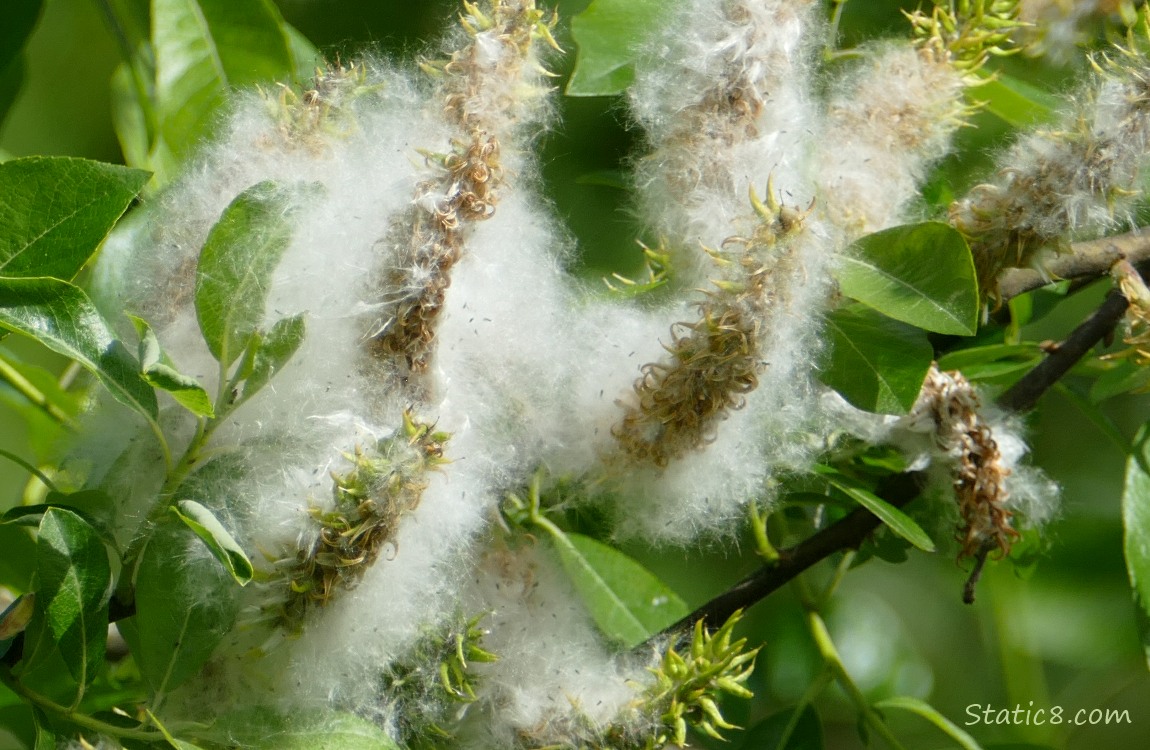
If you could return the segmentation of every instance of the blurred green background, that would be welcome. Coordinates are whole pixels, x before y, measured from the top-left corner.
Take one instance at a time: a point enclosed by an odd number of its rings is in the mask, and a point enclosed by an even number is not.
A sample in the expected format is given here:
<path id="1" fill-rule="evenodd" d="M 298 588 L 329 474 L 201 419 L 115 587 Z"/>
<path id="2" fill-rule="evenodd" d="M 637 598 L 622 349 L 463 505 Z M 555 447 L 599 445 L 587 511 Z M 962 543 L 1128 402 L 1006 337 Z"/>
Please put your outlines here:
<path id="1" fill-rule="evenodd" d="M 1049 394 L 1028 421 L 1034 461 L 1064 488 L 1061 516 L 1043 532 L 1048 548 L 1025 579 L 1008 563 L 990 565 L 974 606 L 960 603 L 964 573 L 946 552 L 930 556 L 912 551 L 909 563 L 897 565 L 875 560 L 852 572 L 840 589 L 830 619 L 837 643 L 856 679 L 872 697 L 906 692 L 930 700 L 945 716 L 962 726 L 970 704 L 1031 708 L 1128 709 L 1132 725 L 1087 727 L 967 726 L 978 740 L 1021 749 L 1027 743 L 1078 750 L 1150 746 L 1150 682 L 1124 566 L 1119 503 L 1126 451 L 1113 433 L 1128 441 L 1150 414 L 1145 396 L 1114 399 L 1098 412 L 1082 408 L 1080 394 L 1089 381 L 1071 378 L 1064 389 Z M 116 162 L 123 160 L 111 125 L 108 80 L 119 61 L 119 51 L 93 0 L 49 0 L 27 51 L 27 78 L 0 132 L 0 151 L 8 155 L 65 154 Z M 621 174 L 643 145 L 643 135 L 631 127 L 621 98 L 559 98 L 560 119 L 542 141 L 543 188 L 582 251 L 574 272 L 590 276 L 635 272 L 641 259 L 635 241 L 641 234 L 628 191 L 601 177 Z M 426 49 L 455 8 L 452 2 L 397 2 L 390 0 L 278 0 L 283 16 L 329 55 L 350 59 L 364 49 L 406 59 Z M 752 609 L 748 630 L 766 642 L 756 679 L 755 716 L 733 714 L 741 724 L 796 702 L 816 671 L 817 659 L 792 593 L 783 590 Z M 752 555 L 712 549 L 664 550 L 631 549 L 694 605 L 719 592 L 719 583 L 736 580 L 756 566 Z M 944 164 L 933 183 L 958 194 L 986 166 L 989 149 L 1010 135 L 1004 123 L 984 113 L 961 137 L 961 150 Z M 845 44 L 887 33 L 906 34 L 897 3 L 886 0 L 854 0 L 847 5 L 841 29 Z M 19 398 L 0 385 L 0 447 L 25 455 L 47 456 L 52 446 L 29 441 L 48 430 L 24 409 L 12 408 Z M 1082 293 L 1030 327 L 1027 337 L 1059 339 L 1085 316 L 1105 291 L 1100 287 Z M 828 730 L 827 748 L 861 748 L 849 702 L 832 692 L 817 704 Z M 943 748 L 953 745 L 923 721 L 898 713 L 889 717 L 907 748 Z M 1008 65 L 1032 83 L 1053 88 L 1079 72 L 1018 59 Z M 567 76 L 574 57 L 567 21 L 589 3 L 584 0 L 560 1 L 560 43 L 569 53 L 553 66 Z M 25 475 L 7 462 L 0 462 L 0 503 L 19 503 Z M 11 338 L 3 344 L 15 353 L 57 374 L 64 365 L 40 349 Z M 28 541 L 9 529 L 0 535 L 7 552 Z"/>

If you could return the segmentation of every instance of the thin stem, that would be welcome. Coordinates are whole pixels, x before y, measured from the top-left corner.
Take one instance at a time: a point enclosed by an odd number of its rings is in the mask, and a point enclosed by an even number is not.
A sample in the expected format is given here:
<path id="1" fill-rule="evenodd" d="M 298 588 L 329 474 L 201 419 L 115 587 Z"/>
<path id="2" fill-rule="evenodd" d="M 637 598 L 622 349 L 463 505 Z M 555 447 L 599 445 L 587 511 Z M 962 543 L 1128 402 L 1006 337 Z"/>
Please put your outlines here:
<path id="1" fill-rule="evenodd" d="M 825 662 L 833 672 L 837 681 L 862 715 L 867 724 L 895 750 L 905 750 L 888 726 L 870 705 L 865 696 L 850 676 L 843 664 L 823 619 L 817 611 L 808 611 L 807 616 L 808 627 L 818 649 Z"/>
<path id="2" fill-rule="evenodd" d="M 28 380 L 6 359 L 0 356 L 0 378 L 48 416 L 63 427 L 69 430 L 75 430 L 75 425 L 71 418 L 61 409 L 50 401 L 47 396 Z"/>
<path id="3" fill-rule="evenodd" d="M 23 468 L 32 474 L 44 484 L 51 492 L 58 492 L 58 489 L 51 479 L 39 469 L 15 454 L 0 448 L 0 456 L 4 457 Z"/>
<path id="4" fill-rule="evenodd" d="M 835 49 L 838 41 L 838 31 L 840 24 L 843 11 L 846 4 L 847 0 L 833 0 L 834 6 L 831 17 L 830 28 L 824 53 L 825 59 L 831 60 L 843 54 Z"/>
<path id="5" fill-rule="evenodd" d="M 832 574 L 818 600 L 819 609 L 821 609 L 829 603 L 835 592 L 851 566 L 857 553 L 852 549 L 846 550 Z"/>
<path id="6" fill-rule="evenodd" d="M 159 732 L 147 730 L 139 730 L 121 727 L 100 720 L 59 704 L 21 684 L 5 666 L 0 672 L 0 679 L 7 687 L 27 701 L 36 705 L 47 712 L 54 714 L 73 724 L 107 736 L 151 742 L 158 742 L 164 739 Z"/>

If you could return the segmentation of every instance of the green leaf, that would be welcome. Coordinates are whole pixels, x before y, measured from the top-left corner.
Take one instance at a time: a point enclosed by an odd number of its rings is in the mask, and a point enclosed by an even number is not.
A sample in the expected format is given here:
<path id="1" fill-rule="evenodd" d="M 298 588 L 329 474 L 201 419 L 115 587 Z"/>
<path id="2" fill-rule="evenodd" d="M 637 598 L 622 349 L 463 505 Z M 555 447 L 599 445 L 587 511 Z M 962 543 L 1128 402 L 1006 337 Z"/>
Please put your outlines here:
<path id="1" fill-rule="evenodd" d="M 139 87 L 134 79 L 134 69 L 130 63 L 122 63 L 115 69 L 110 82 L 111 114 L 115 132 L 126 164 L 132 167 L 153 168 L 149 154 L 151 141 L 148 123 L 148 113 L 153 104 L 149 101 L 141 100 Z"/>
<path id="2" fill-rule="evenodd" d="M 584 535 L 560 532 L 557 527 L 549 526 L 562 565 L 594 620 L 605 636 L 628 647 L 635 646 L 688 614 L 688 607 L 676 594 L 638 562 L 613 548 Z"/>
<path id="3" fill-rule="evenodd" d="M 918 715 L 928 720 L 955 741 L 965 750 L 983 750 L 976 740 L 963 730 L 940 713 L 934 707 L 919 699 L 908 696 L 895 696 L 877 702 L 874 707 L 878 709 L 893 709 L 907 711 Z"/>
<path id="4" fill-rule="evenodd" d="M 822 725 L 818 715 L 814 708 L 808 704 L 797 717 L 794 710 L 782 711 L 774 714 L 745 732 L 741 746 L 742 750 L 823 750 L 825 744 Z M 785 735 L 787 739 L 785 744 L 780 744 Z"/>
<path id="5" fill-rule="evenodd" d="M 585 10 L 571 19 L 571 34 L 577 45 L 576 63 L 565 92 L 568 96 L 602 96 L 623 93 L 634 79 L 634 62 L 637 56 L 637 41 L 643 39 L 658 26 L 668 5 L 657 0 L 594 0 Z"/>
<path id="6" fill-rule="evenodd" d="M 275 374 L 290 360 L 304 340 L 306 333 L 306 328 L 303 314 L 278 320 L 266 335 L 254 340 L 258 343 L 253 353 L 251 371 L 245 380 L 243 397 L 245 400 L 253 396 L 268 383 Z"/>
<path id="7" fill-rule="evenodd" d="M 164 353 L 152 328 L 146 321 L 135 316 L 129 315 L 139 337 L 139 356 L 142 377 L 149 385 L 169 393 L 176 402 L 198 416 L 214 417 L 214 410 L 212 400 L 205 389 L 193 378 L 180 373 L 168 356 Z"/>
<path id="8" fill-rule="evenodd" d="M 112 501 L 105 492 L 98 490 L 82 490 L 71 494 L 52 491 L 47 494 L 45 503 L 32 505 L 21 505 L 8 509 L 0 518 L 0 524 L 6 525 L 40 527 L 45 514 L 51 509 L 56 508 L 77 515 L 97 533 L 103 543 L 113 550 L 119 549 L 113 532 L 107 523 L 97 518 L 90 510 L 101 511 L 111 507 Z M 81 506 L 92 506 L 88 510 Z"/>
<path id="9" fill-rule="evenodd" d="M 875 515 L 896 534 L 921 550 L 932 553 L 935 549 L 933 541 L 919 525 L 902 511 L 876 495 L 869 490 L 852 482 L 836 472 L 823 472 L 828 482 Z"/>
<path id="10" fill-rule="evenodd" d="M 0 278 L 0 326 L 35 339 L 53 351 L 72 358 L 95 375 L 116 399 L 153 419 L 158 415 L 158 407 L 154 390 L 140 377 L 138 364 L 113 335 L 107 323 L 83 291 L 68 282 L 52 278 Z"/>
<path id="11" fill-rule="evenodd" d="M 995 71 L 992 77 L 987 77 L 984 82 L 969 90 L 972 98 L 985 103 L 987 109 L 1010 125 L 1017 128 L 1027 128 L 1056 119 L 1059 108 L 1059 98 L 1020 79 Z"/>
<path id="12" fill-rule="evenodd" d="M 270 278 L 290 242 L 291 228 L 285 216 L 290 204 L 288 193 L 270 182 L 262 182 L 246 190 L 231 203 L 210 232 L 200 255 L 196 278 L 195 304 L 200 326 L 211 353 L 225 366 L 230 366 L 243 351 L 263 319 Z"/>
<path id="13" fill-rule="evenodd" d="M 78 514 L 59 508 L 50 508 L 45 512 L 39 528 L 36 558 L 38 584 L 36 607 L 44 616 L 47 625 L 72 676 L 83 686 L 91 681 L 103 665 L 108 623 L 107 604 L 111 581 L 111 570 L 106 549 L 97 532 Z"/>
<path id="14" fill-rule="evenodd" d="M 1124 531 L 1124 545 L 1126 565 L 1136 604 L 1140 609 L 1144 620 L 1150 620 L 1150 424 L 1146 424 L 1140 430 L 1135 440 L 1133 450 L 1127 462 L 1122 504 Z M 1144 630 L 1144 648 L 1147 660 L 1150 666 L 1150 632 Z"/>
<path id="15" fill-rule="evenodd" d="M 283 715 L 265 707 L 241 710 L 218 717 L 212 726 L 210 739 L 236 747 L 243 747 L 252 750 L 400 750 L 400 746 L 376 725 L 357 716 L 347 713 L 312 714 L 302 713 L 292 716 Z"/>
<path id="16" fill-rule="evenodd" d="M 887 414 L 904 414 L 912 407 L 917 398 L 932 360 L 933 350 L 923 330 L 892 319 L 861 305 L 854 305 L 831 312 L 825 319 L 830 346 L 824 357 L 821 376 L 823 382 L 840 393 L 852 405 L 868 411 Z"/>
<path id="17" fill-rule="evenodd" d="M 1127 360 L 1119 363 L 1099 376 L 1092 385 L 1089 392 L 1089 401 L 1093 404 L 1097 404 L 1114 397 L 1128 393 L 1143 392 L 1150 388 L 1150 367 L 1141 366 Z"/>
<path id="18" fill-rule="evenodd" d="M 210 510 L 198 502 L 190 500 L 181 500 L 171 509 L 207 546 L 212 553 L 224 566 L 233 579 L 241 586 L 247 585 L 254 573 L 252 564 L 237 542 Z"/>
<path id="19" fill-rule="evenodd" d="M 154 103 L 158 129 L 149 160 L 163 182 L 197 142 L 210 136 L 217 112 L 230 88 L 260 82 L 294 77 L 296 64 L 284 22 L 274 4 L 268 0 L 152 0 L 152 44 L 155 61 Z"/>
<path id="20" fill-rule="evenodd" d="M 0 69 L 5 68 L 21 54 L 28 39 L 36 27 L 43 10 L 43 0 L 7 0 L 3 10 L 3 23 L 0 23 Z"/>
<path id="21" fill-rule="evenodd" d="M 135 589 L 136 612 L 135 621 L 139 643 L 133 651 L 142 674 L 158 695 L 170 691 L 197 673 L 209 659 L 215 648 L 231 628 L 238 611 L 233 585 L 226 572 L 211 558 L 186 552 L 193 537 L 184 526 L 174 523 L 165 523 L 158 526 L 143 552 L 136 572 Z"/>
<path id="22" fill-rule="evenodd" d="M 981 381 L 1000 379 L 1030 370 L 1045 356 L 1037 343 L 1021 343 L 1019 344 L 994 344 L 957 350 L 940 357 L 938 361 L 939 368 L 944 371 L 959 370 L 970 380 Z"/>
<path id="23" fill-rule="evenodd" d="M 0 226 L 0 276 L 19 277 L 49 276 L 65 280 L 71 280 L 89 259 L 149 178 L 146 172 L 79 158 L 38 156 L 11 160 L 0 164 Z"/>
<path id="24" fill-rule="evenodd" d="M 32 710 L 35 728 L 35 742 L 33 750 L 56 750 L 58 745 L 49 720 L 47 716 L 42 709 L 37 706 L 33 706 Z"/>
<path id="25" fill-rule="evenodd" d="M 890 228 L 861 238 L 845 253 L 835 274 L 843 294 L 867 305 L 890 317 L 927 330 L 945 334 L 972 335 L 976 332 L 981 309 L 975 268 L 969 247 L 960 233 L 948 224 L 936 221 Z"/>
<path id="26" fill-rule="evenodd" d="M 292 25 L 284 23 L 283 27 L 287 37 L 290 50 L 295 62 L 295 80 L 299 82 L 306 82 L 314 79 L 317 69 L 322 69 L 325 63 L 324 56 L 306 36 Z"/>

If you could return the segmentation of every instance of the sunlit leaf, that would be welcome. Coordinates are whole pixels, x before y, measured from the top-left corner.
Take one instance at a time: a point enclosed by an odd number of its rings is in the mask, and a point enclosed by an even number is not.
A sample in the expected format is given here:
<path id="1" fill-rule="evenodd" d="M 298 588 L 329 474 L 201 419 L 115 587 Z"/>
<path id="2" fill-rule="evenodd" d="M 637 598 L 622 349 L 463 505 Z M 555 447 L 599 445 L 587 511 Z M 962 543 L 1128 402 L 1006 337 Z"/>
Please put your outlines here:
<path id="1" fill-rule="evenodd" d="M 198 416 L 211 417 L 215 415 L 211 397 L 197 380 L 178 371 L 171 360 L 163 351 L 151 326 L 141 318 L 129 315 L 140 339 L 138 356 L 140 361 L 142 378 L 149 384 L 170 394 L 176 402 Z"/>
<path id="2" fill-rule="evenodd" d="M 50 508 L 43 515 L 38 534 L 36 560 L 38 582 L 36 609 L 44 614 L 45 621 L 72 676 L 81 684 L 89 682 L 103 665 L 108 624 L 107 601 L 111 579 L 111 570 L 106 549 L 95 530 L 77 514 L 60 508 Z"/>
<path id="3" fill-rule="evenodd" d="M 970 94 L 973 99 L 985 103 L 986 109 L 999 117 L 1013 127 L 1024 128 L 1054 120 L 1059 112 L 1060 103 L 1057 97 L 1022 80 L 996 70 L 994 75 L 970 90 Z"/>
<path id="4" fill-rule="evenodd" d="M 833 311 L 827 316 L 826 325 L 829 347 L 820 374 L 823 382 L 840 393 L 851 404 L 861 409 L 878 413 L 905 414 L 915 403 L 932 360 L 933 350 L 923 330 L 892 319 L 861 305 L 854 305 Z"/>
<path id="5" fill-rule="evenodd" d="M 21 505 L 8 509 L 0 518 L 0 524 L 31 527 L 39 527 L 46 512 L 53 508 L 61 509 L 77 515 L 97 533 L 105 545 L 112 549 L 118 549 L 114 534 L 106 522 L 100 519 L 97 515 L 111 509 L 112 501 L 107 494 L 99 490 L 82 490 L 74 493 L 48 492 L 45 503 L 30 505 Z"/>
<path id="6" fill-rule="evenodd" d="M 166 692 L 181 684 L 199 671 L 233 624 L 238 608 L 233 592 L 234 585 L 225 569 L 213 558 L 188 553 L 189 544 L 198 542 L 185 526 L 173 522 L 161 524 L 147 543 L 137 567 L 135 593 L 136 609 L 135 622 L 139 644 L 134 653 L 142 674 L 156 692 Z"/>
<path id="7" fill-rule="evenodd" d="M 598 627 L 610 639 L 629 647 L 636 645 L 685 616 L 689 611 L 683 601 L 670 589 L 639 563 L 618 550 L 583 535 L 571 533 L 552 533 L 553 539 L 560 561 Z"/>
<path id="8" fill-rule="evenodd" d="M 275 5 L 268 0 L 152 0 L 152 45 L 155 62 L 154 103 L 158 130 L 151 148 L 150 162 L 163 181 L 196 143 L 209 136 L 229 88 L 260 82 L 291 79 L 295 74 L 297 66 L 285 25 Z"/>
<path id="9" fill-rule="evenodd" d="M 117 400 L 152 418 L 156 417 L 158 410 L 155 392 L 140 376 L 138 364 L 111 332 L 110 327 L 84 292 L 70 283 L 52 278 L 0 278 L 0 326 L 35 339 L 50 349 L 73 359 L 94 374 Z"/>
<path id="10" fill-rule="evenodd" d="M 214 514 L 207 508 L 198 502 L 190 500 L 181 500 L 171 510 L 200 538 L 238 584 L 243 586 L 250 582 L 254 572 L 252 564 L 240 546 Z"/>
<path id="11" fill-rule="evenodd" d="M 224 365 L 231 365 L 243 351 L 263 320 L 270 278 L 290 242 L 291 228 L 285 215 L 290 205 L 289 194 L 270 182 L 262 182 L 246 190 L 229 205 L 211 231 L 201 252 L 196 277 L 195 305 L 200 326 L 210 351 Z"/>
<path id="12" fill-rule="evenodd" d="M 247 399 L 252 397 L 268 383 L 274 375 L 286 365 L 302 343 L 307 333 L 303 314 L 278 320 L 267 334 L 255 340 L 256 346 L 253 352 L 251 371 L 247 376 L 244 385 L 243 399 Z"/>
<path id="13" fill-rule="evenodd" d="M 575 66 L 565 92 L 568 96 L 603 96 L 622 93 L 634 79 L 634 62 L 637 56 L 637 41 L 645 38 L 657 27 L 668 7 L 667 3 L 654 0 L 594 0 L 586 9 L 572 18 L 571 33 L 577 45 Z"/>
<path id="14" fill-rule="evenodd" d="M 93 254 L 150 176 L 146 172 L 79 158 L 38 156 L 11 160 L 0 164 L 0 260 L 0 276 L 73 278 Z"/>
<path id="15" fill-rule="evenodd" d="M 948 224 L 936 222 L 894 227 L 861 238 L 845 253 L 835 272 L 842 293 L 877 310 L 890 317 L 930 331 L 947 334 L 972 335 L 976 332 L 981 309 L 975 269 L 970 249 L 961 234 Z"/>

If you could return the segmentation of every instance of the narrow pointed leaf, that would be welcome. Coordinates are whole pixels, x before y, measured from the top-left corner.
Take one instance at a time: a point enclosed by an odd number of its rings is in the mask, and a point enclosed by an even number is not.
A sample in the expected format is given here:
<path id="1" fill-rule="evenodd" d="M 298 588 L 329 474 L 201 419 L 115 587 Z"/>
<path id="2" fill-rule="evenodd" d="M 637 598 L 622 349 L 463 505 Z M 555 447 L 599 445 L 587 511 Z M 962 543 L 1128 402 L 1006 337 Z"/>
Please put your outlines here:
<path id="1" fill-rule="evenodd" d="M 561 563 L 594 620 L 606 637 L 629 647 L 635 646 L 685 616 L 689 611 L 680 597 L 634 559 L 589 537 L 572 533 L 552 534 Z"/>
<path id="2" fill-rule="evenodd" d="M 111 570 L 106 549 L 95 530 L 77 514 L 58 508 L 50 508 L 44 514 L 38 534 L 36 561 L 38 580 L 36 607 L 43 614 L 48 628 L 72 676 L 82 685 L 90 682 L 103 664 L 108 623 L 107 601 L 111 580 Z"/>
<path id="3" fill-rule="evenodd" d="M 84 292 L 66 281 L 52 278 L 0 278 L 0 326 L 35 339 L 48 348 L 73 359 L 94 374 L 116 399 L 153 419 L 159 413 L 154 390 L 140 377 L 138 364 L 111 332 L 110 327 Z"/>
<path id="4" fill-rule="evenodd" d="M 832 476 L 827 477 L 829 482 L 875 515 L 896 534 L 923 551 L 932 552 L 936 549 L 933 541 L 919 525 L 902 511 L 868 490 L 850 483 L 843 477 Z"/>
<path id="5" fill-rule="evenodd" d="M 291 228 L 285 216 L 290 204 L 288 193 L 270 182 L 262 182 L 246 190 L 229 205 L 211 231 L 201 252 L 196 276 L 195 307 L 202 332 L 212 354 L 225 366 L 230 365 L 240 356 L 252 335 L 256 333 L 263 319 L 269 280 L 291 240 Z"/>
<path id="6" fill-rule="evenodd" d="M 897 321 L 858 304 L 831 311 L 825 320 L 830 347 L 822 364 L 821 377 L 823 382 L 840 393 L 852 405 L 868 411 L 887 414 L 905 414 L 917 400 L 934 352 L 923 330 Z"/>
<path id="7" fill-rule="evenodd" d="M 198 502 L 190 500 L 181 500 L 172 508 L 173 512 L 200 538 L 238 584 L 243 586 L 250 582 L 254 572 L 252 564 L 240 546 L 210 510 Z"/>
<path id="8" fill-rule="evenodd" d="M 0 276 L 37 277 L 44 275 L 69 281 L 79 272 L 150 177 L 147 172 L 79 158 L 37 156 L 12 160 L 0 164 L 0 270 Z"/>
<path id="9" fill-rule="evenodd" d="M 1122 505 L 1124 532 L 1124 546 L 1127 569 L 1136 605 L 1140 611 L 1140 618 L 1143 624 L 1143 644 L 1148 664 L 1150 666 L 1150 627 L 1145 627 L 1150 621 L 1150 423 L 1143 426 L 1134 442 L 1133 450 L 1127 463 Z"/>
<path id="10" fill-rule="evenodd" d="M 877 310 L 890 317 L 930 331 L 958 335 L 973 335 L 977 329 L 980 305 L 975 268 L 970 250 L 963 236 L 950 225 L 940 222 L 925 223 L 895 227 L 860 238 L 845 254 L 835 272 L 842 293 Z"/>

